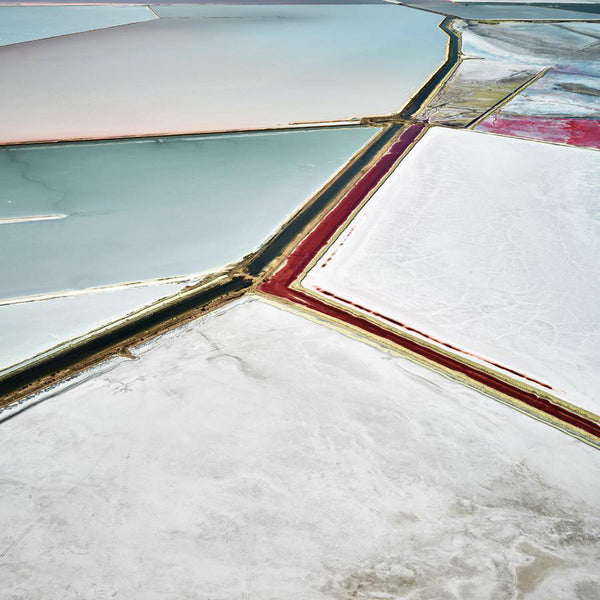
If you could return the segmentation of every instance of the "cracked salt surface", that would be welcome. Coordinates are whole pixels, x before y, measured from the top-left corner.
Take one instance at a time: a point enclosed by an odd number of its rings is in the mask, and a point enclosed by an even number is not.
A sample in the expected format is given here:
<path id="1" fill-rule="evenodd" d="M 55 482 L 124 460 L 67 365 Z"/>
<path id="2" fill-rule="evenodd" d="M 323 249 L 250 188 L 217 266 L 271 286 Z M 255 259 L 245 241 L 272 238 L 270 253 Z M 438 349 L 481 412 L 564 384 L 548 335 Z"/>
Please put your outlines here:
<path id="1" fill-rule="evenodd" d="M 260 300 L 245 299 L 134 350 L 137 360 L 116 358 L 35 400 L 25 410 L 0 424 L 0 516 L 0 597 L 127 598 L 201 597 L 294 599 L 451 598 L 575 598 L 593 600 L 600 588 L 598 571 L 600 452 L 444 377 Z"/>
<path id="2" fill-rule="evenodd" d="M 600 213 L 597 206 L 597 191 L 600 187 L 600 152 L 434 127 L 424 136 L 353 221 L 350 232 L 343 234 L 305 278 L 302 285 L 314 290 L 324 289 L 336 296 L 396 320 L 442 342 L 550 385 L 557 395 L 584 408 L 600 413 L 597 390 L 600 386 L 600 306 L 598 298 L 600 239 Z"/>

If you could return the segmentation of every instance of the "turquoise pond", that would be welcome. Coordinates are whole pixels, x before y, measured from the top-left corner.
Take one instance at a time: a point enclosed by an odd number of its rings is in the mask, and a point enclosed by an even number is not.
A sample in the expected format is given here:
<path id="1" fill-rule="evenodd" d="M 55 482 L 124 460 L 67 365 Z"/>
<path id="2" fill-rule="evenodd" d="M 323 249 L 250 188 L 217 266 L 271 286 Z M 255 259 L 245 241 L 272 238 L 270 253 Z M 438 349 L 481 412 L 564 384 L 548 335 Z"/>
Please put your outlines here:
<path id="1" fill-rule="evenodd" d="M 155 15 L 146 6 L 0 6 L 0 46 L 24 42 L 137 22 L 155 19 Z"/>
<path id="2" fill-rule="evenodd" d="M 257 247 L 334 174 L 377 132 L 378 128 L 348 127 L 247 134 L 236 134 L 53 145 L 4 147 L 0 152 L 0 252 L 3 257 L 3 276 L 0 281 L 0 299 L 49 293 L 209 271 L 241 258 Z"/>

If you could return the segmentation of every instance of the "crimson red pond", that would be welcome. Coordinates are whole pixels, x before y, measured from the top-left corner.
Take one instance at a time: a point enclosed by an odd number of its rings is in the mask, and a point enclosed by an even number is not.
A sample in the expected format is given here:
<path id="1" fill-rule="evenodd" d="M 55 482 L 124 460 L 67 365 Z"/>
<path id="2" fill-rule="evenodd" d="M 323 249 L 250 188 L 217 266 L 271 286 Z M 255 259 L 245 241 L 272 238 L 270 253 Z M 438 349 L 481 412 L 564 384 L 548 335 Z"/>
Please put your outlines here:
<path id="1" fill-rule="evenodd" d="M 525 117 L 499 114 L 492 116 L 478 125 L 477 130 L 549 142 L 562 143 L 575 146 L 594 148 L 600 148 L 600 120 L 579 118 L 541 117 Z"/>

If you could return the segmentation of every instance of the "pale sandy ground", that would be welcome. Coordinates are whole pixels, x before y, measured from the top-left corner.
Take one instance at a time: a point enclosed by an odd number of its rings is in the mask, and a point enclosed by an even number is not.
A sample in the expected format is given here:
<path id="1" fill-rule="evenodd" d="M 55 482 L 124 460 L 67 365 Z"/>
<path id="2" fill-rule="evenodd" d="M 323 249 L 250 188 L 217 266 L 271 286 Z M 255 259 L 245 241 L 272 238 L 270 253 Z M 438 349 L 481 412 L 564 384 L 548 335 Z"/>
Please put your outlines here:
<path id="1" fill-rule="evenodd" d="M 0 424 L 0 565 L 0 598 L 140 598 L 290 599 L 457 598 L 463 599 L 594 600 L 600 592 L 599 555 L 600 452 L 574 439 L 437 374 L 262 301 L 248 299 L 136 349 L 137 360 L 116 359 L 30 403 L 27 410 Z"/>
<path id="2" fill-rule="evenodd" d="M 324 289 L 344 299 L 383 314 L 436 339 L 550 384 L 558 395 L 594 412 L 600 412 L 597 390 L 600 385 L 600 306 L 598 300 L 600 225 L 596 194 L 600 186 L 600 152 L 458 130 L 434 128 L 418 143 L 303 282 L 306 287 Z"/>

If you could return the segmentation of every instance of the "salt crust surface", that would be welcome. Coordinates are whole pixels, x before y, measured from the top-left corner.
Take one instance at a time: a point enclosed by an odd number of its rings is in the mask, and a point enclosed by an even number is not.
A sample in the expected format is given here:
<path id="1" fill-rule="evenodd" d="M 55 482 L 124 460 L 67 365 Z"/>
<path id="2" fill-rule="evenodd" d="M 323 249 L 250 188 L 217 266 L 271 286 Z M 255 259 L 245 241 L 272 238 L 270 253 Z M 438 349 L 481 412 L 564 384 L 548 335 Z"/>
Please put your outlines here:
<path id="1" fill-rule="evenodd" d="M 135 351 L 138 360 L 116 359 L 48 394 L 46 399 L 1 424 L 0 541 L 1 598 L 221 598 L 302 599 L 398 597 L 406 598 L 594 599 L 600 587 L 598 571 L 600 453 L 570 437 L 437 374 L 262 301 L 246 300 L 158 339 Z"/>
<path id="2" fill-rule="evenodd" d="M 598 299 L 600 232 L 597 191 L 600 187 L 600 152 L 442 128 L 433 128 L 423 137 L 302 283 L 313 290 L 321 289 L 399 321 L 438 340 L 551 385 L 559 396 L 599 414 L 600 360 L 600 306 Z"/>

